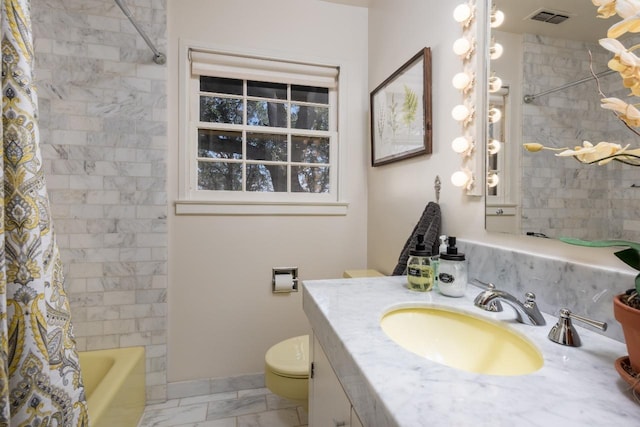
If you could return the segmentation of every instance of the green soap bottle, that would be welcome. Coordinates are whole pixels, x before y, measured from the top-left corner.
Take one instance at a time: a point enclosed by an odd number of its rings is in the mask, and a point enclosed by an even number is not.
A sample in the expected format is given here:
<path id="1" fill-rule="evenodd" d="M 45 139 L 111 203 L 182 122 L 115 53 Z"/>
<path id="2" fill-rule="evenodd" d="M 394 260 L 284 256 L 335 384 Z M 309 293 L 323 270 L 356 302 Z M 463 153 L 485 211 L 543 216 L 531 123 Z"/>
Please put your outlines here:
<path id="1" fill-rule="evenodd" d="M 431 252 L 424 244 L 424 235 L 418 235 L 415 249 L 410 250 L 410 256 L 407 263 L 407 275 L 408 287 L 412 290 L 424 292 L 432 290 L 434 282 L 434 272 L 430 262 Z"/>

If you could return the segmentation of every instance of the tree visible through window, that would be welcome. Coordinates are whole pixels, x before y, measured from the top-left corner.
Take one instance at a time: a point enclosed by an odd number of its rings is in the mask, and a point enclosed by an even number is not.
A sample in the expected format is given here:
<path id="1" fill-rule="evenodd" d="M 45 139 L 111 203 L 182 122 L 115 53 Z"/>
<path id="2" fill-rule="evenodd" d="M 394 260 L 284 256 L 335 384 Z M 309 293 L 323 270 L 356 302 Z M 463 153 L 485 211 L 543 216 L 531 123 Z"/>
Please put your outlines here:
<path id="1" fill-rule="evenodd" d="M 329 88 L 218 77 L 200 75 L 199 80 L 199 111 L 197 121 L 197 189 L 201 191 L 262 192 L 283 193 L 327 193 L 331 191 L 331 154 L 332 134 L 330 130 Z"/>

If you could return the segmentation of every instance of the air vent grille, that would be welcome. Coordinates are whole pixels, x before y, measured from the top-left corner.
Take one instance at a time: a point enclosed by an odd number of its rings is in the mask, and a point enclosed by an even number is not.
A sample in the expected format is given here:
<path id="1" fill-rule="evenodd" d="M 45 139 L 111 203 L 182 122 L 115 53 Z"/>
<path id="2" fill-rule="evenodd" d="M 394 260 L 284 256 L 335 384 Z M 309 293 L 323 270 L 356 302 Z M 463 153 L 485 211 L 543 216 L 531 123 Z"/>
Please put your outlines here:
<path id="1" fill-rule="evenodd" d="M 550 10 L 540 10 L 531 15 L 529 19 L 553 24 L 560 24 L 570 18 L 566 13 L 562 12 L 558 12 Z"/>

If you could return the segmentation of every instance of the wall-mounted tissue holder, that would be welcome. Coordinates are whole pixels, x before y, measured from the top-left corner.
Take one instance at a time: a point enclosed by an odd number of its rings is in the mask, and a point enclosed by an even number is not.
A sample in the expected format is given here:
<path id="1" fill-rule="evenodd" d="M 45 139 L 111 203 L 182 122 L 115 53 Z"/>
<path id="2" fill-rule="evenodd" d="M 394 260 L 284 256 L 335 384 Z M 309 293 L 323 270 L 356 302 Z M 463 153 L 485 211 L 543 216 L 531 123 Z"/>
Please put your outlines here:
<path id="1" fill-rule="evenodd" d="M 272 293 L 283 293 L 298 292 L 298 267 L 283 267 L 281 268 L 272 268 Z"/>

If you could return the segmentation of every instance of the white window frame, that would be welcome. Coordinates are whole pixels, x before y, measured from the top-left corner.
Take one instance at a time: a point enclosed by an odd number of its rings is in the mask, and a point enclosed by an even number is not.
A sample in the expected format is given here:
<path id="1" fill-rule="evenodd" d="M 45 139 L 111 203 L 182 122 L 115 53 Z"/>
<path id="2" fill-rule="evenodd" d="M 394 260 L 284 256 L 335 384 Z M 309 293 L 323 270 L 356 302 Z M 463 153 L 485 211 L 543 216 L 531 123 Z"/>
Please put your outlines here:
<path id="1" fill-rule="evenodd" d="M 194 90 L 189 56 L 191 51 L 215 52 L 224 55 L 240 55 L 293 63 L 294 59 L 275 55 L 271 53 L 230 50 L 213 46 L 204 47 L 193 42 L 180 40 L 179 86 L 179 114 L 178 199 L 175 203 L 175 212 L 179 215 L 318 215 L 346 215 L 348 204 L 345 194 L 346 182 L 346 158 L 347 152 L 344 135 L 346 135 L 346 67 L 338 61 L 303 58 L 295 58 L 295 61 L 324 66 L 338 67 L 337 95 L 332 99 L 330 94 L 330 108 L 336 108 L 331 117 L 337 119 L 337 126 L 329 132 L 332 138 L 330 157 L 331 188 L 329 193 L 322 194 L 219 191 L 198 191 L 196 186 L 197 172 L 197 126 L 189 122 L 195 102 L 193 98 Z M 263 128 L 255 128 L 259 132 L 265 132 Z M 305 133 L 295 130 L 294 134 Z"/>

